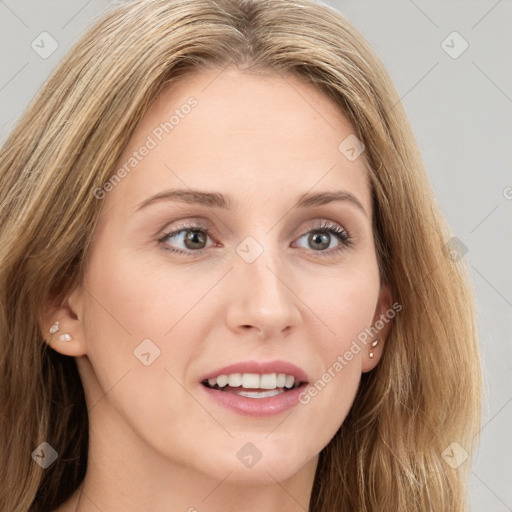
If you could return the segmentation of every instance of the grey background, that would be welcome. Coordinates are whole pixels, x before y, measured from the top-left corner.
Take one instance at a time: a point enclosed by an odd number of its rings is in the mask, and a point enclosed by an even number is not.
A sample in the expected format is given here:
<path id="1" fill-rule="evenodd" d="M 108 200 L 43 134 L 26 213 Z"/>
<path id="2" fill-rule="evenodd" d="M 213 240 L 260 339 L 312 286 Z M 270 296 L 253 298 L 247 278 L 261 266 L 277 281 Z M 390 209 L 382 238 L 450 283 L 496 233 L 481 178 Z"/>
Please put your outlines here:
<path id="1" fill-rule="evenodd" d="M 510 64 L 512 36 L 512 0 L 449 1 L 415 0 L 330 0 L 326 3 L 341 11 L 370 42 L 390 72 L 411 121 L 441 207 L 457 236 L 468 249 L 465 257 L 470 266 L 480 313 L 481 345 L 485 368 L 486 397 L 480 447 L 473 465 L 469 495 L 472 510 L 490 512 L 512 511 L 511 461 L 512 455 L 512 349 L 511 342 L 512 312 L 512 187 L 511 156 L 512 114 L 512 68 Z M 70 46 L 109 4 L 106 0 L 0 0 L 0 142 L 4 141 L 15 122 L 44 80 Z M 58 49 L 46 59 L 41 58 L 30 45 L 44 30 L 58 42 Z M 455 30 L 469 43 L 468 49 L 454 60 L 440 45 Z M 448 43 L 456 50 L 462 46 L 448 39 Z"/>

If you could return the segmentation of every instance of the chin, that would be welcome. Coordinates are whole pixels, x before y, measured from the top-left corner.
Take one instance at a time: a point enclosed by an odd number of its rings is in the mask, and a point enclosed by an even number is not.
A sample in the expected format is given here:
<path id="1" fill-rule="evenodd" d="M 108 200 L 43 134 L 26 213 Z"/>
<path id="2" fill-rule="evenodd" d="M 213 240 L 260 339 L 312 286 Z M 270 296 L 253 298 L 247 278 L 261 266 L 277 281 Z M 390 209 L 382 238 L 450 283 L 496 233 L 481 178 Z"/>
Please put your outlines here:
<path id="1" fill-rule="evenodd" d="M 298 464 L 294 464 L 289 461 L 283 460 L 277 460 L 273 458 L 264 462 L 261 460 L 254 466 L 250 468 L 236 466 L 231 469 L 232 472 L 227 480 L 232 484 L 245 485 L 274 485 L 278 482 L 284 482 L 300 471 L 303 466 Z"/>
<path id="2" fill-rule="evenodd" d="M 260 485 L 286 481 L 302 469 L 314 455 L 306 456 L 308 449 L 300 444 L 300 439 L 291 439 L 287 442 L 277 437 L 271 442 L 267 439 L 260 442 L 250 443 L 242 443 L 242 447 L 234 453 L 235 457 L 229 456 L 225 458 L 226 470 L 224 476 L 231 471 L 229 479 L 233 483 L 237 482 L 249 485 Z"/>

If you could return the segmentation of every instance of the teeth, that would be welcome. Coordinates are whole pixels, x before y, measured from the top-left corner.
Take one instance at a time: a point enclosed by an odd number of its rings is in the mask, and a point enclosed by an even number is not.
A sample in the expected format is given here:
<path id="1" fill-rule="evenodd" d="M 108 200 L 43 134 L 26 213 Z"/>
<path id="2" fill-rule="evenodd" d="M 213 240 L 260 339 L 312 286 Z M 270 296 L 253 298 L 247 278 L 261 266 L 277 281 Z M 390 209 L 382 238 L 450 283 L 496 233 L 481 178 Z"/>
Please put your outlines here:
<path id="1" fill-rule="evenodd" d="M 278 395 L 285 392 L 283 390 L 273 389 L 274 390 L 269 390 L 260 392 L 240 391 L 237 392 L 238 395 L 251 398 L 262 398 L 274 396 Z"/>
<path id="2" fill-rule="evenodd" d="M 249 388 L 256 389 L 260 388 L 260 375 L 258 374 L 252 374 L 248 373 L 242 375 L 242 382 L 241 384 L 243 388 Z"/>
<path id="3" fill-rule="evenodd" d="M 238 387 L 242 385 L 242 374 L 236 373 L 238 374 L 230 374 L 228 377 L 228 385 L 232 387 Z"/>
<path id="4" fill-rule="evenodd" d="M 217 386 L 222 388 L 228 385 L 231 387 L 242 387 L 248 389 L 261 389 L 274 390 L 278 388 L 293 388 L 295 384 L 295 378 L 291 375 L 273 373 L 269 374 L 243 373 L 244 374 L 236 373 L 235 374 L 221 375 L 215 378 L 209 378 L 208 383 L 211 388 Z M 262 396 L 261 393 L 257 396 Z M 272 395 L 264 395 L 267 396 L 274 396 Z"/>
<path id="5" fill-rule="evenodd" d="M 226 375 L 221 375 L 216 378 L 217 385 L 222 388 L 228 384 L 228 376 Z"/>
<path id="6" fill-rule="evenodd" d="M 275 372 L 274 374 L 265 374 L 261 376 L 260 381 L 260 388 L 265 389 L 275 389 L 276 387 L 276 382 L 277 380 Z M 294 380 L 293 378 L 292 376 L 292 380 Z"/>
<path id="7" fill-rule="evenodd" d="M 295 380 L 293 376 L 287 375 L 286 376 L 285 383 L 285 387 L 288 388 L 292 388 L 294 384 L 294 380 Z"/>

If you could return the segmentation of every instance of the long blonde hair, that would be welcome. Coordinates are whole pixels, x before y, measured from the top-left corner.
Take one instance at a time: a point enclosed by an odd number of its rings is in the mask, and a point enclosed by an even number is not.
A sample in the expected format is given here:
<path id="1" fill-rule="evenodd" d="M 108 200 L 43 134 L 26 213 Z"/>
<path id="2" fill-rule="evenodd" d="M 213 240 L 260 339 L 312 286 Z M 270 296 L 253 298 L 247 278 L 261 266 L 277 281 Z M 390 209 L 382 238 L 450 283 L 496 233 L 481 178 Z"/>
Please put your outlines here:
<path id="1" fill-rule="evenodd" d="M 398 96 L 378 57 L 354 28 L 334 9 L 306 0 L 135 0 L 107 11 L 61 61 L 19 121 L 0 151 L 0 429 L 0 510 L 44 512 L 55 508 L 74 492 L 84 477 L 87 464 L 88 432 L 87 408 L 75 360 L 49 349 L 37 324 L 45 303 L 60 300 L 82 280 L 85 255 L 102 205 L 92 192 L 108 180 L 135 127 L 162 89 L 200 68 L 222 68 L 233 62 L 242 70 L 259 69 L 284 74 L 291 73 L 316 86 L 335 101 L 353 125 L 357 137 L 363 141 L 374 206 L 373 228 L 382 280 L 391 286 L 393 297 L 403 308 L 393 321 L 381 361 L 374 371 L 363 374 L 353 407 L 337 433 L 321 453 L 310 504 L 310 512 L 397 511 L 464 511 L 472 454 L 478 436 L 481 410 L 481 369 L 472 290 L 463 259 L 449 257 L 446 247 L 451 236 L 434 199 L 418 148 Z M 31 452 L 45 440 L 59 453 L 56 462 L 44 470 L 31 459 Z M 463 448 L 470 457 L 457 468 L 451 467 L 443 451 Z"/>

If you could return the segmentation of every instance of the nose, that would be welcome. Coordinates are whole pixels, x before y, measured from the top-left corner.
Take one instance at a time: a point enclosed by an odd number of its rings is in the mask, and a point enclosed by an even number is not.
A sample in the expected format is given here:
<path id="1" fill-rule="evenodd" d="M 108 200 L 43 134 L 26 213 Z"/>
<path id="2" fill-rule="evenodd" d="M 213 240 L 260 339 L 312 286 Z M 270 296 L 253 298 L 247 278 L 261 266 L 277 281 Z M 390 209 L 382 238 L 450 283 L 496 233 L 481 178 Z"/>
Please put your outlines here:
<path id="1" fill-rule="evenodd" d="M 264 251 L 254 262 L 248 263 L 241 258 L 236 262 L 233 271 L 229 273 L 233 284 L 231 289 L 232 295 L 228 303 L 227 322 L 230 329 L 244 335 L 250 334 L 252 331 L 262 339 L 275 339 L 289 334 L 295 330 L 301 321 L 301 316 L 299 308 L 300 300 L 294 292 L 292 274 L 289 267 L 274 257 L 269 257 L 268 251 Z"/>

